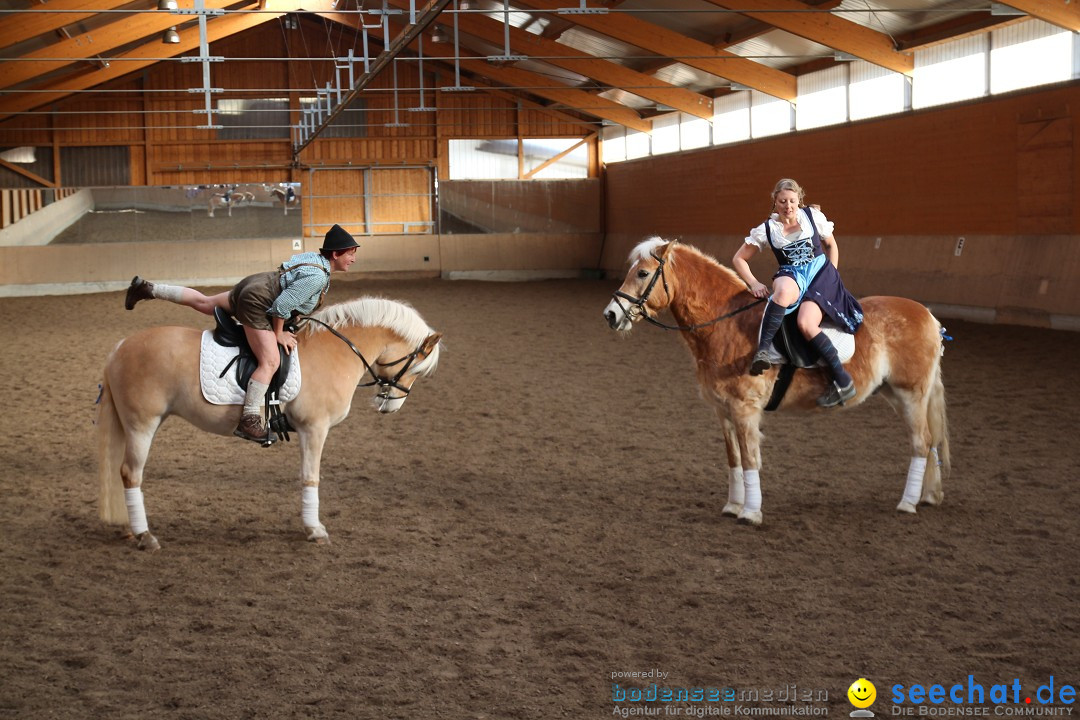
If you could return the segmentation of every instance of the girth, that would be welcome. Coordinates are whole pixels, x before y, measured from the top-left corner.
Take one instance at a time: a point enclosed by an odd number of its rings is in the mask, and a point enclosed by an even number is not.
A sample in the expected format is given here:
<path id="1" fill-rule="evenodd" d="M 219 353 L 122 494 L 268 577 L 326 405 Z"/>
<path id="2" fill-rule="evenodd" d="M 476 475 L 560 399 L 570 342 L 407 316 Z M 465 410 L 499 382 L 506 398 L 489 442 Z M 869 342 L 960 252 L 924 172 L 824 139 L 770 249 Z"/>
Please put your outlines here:
<path id="1" fill-rule="evenodd" d="M 797 368 L 814 368 L 820 359 L 820 354 L 806 339 L 798 328 L 796 312 L 792 312 L 785 317 L 780 329 L 775 336 L 774 344 L 778 352 L 787 359 L 787 363 L 781 366 L 769 400 L 765 408 L 766 411 L 773 411 L 777 409 L 785 396 Z"/>

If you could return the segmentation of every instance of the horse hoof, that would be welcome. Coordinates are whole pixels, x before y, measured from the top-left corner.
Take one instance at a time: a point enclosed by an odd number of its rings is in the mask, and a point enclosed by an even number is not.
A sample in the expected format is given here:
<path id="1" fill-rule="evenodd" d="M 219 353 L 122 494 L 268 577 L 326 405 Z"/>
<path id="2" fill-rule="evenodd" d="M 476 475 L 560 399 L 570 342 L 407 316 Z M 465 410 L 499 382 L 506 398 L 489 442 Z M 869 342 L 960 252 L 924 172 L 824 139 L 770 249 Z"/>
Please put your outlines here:
<path id="1" fill-rule="evenodd" d="M 755 526 L 760 526 L 763 520 L 762 511 L 746 511 L 744 508 L 738 515 L 737 521 L 740 524 Z"/>
<path id="2" fill-rule="evenodd" d="M 723 507 L 722 516 L 738 517 L 743 509 L 743 505 L 730 502 Z"/>
<path id="3" fill-rule="evenodd" d="M 905 500 L 901 500 L 896 509 L 899 512 L 912 514 L 916 514 L 917 510 L 916 506 L 909 502 Z"/>
<path id="4" fill-rule="evenodd" d="M 935 506 L 942 504 L 944 492 L 939 490 L 938 492 L 930 493 L 922 497 L 920 502 L 922 505 Z"/>
<path id="5" fill-rule="evenodd" d="M 317 527 L 310 527 L 306 528 L 308 541 L 321 545 L 326 545 L 330 543 L 329 535 L 324 526 L 321 525 Z"/>
<path id="6" fill-rule="evenodd" d="M 156 538 L 147 531 L 146 531 L 136 536 L 138 541 L 137 548 L 142 551 L 155 552 L 160 550 L 160 545 Z"/>

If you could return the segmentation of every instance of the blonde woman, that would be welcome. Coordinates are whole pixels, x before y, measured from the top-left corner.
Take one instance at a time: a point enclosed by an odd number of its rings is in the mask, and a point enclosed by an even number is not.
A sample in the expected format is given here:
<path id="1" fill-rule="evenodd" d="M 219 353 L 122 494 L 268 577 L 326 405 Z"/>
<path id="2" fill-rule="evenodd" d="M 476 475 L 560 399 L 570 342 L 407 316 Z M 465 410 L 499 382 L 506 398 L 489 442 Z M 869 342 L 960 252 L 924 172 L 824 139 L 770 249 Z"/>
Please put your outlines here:
<path id="1" fill-rule="evenodd" d="M 847 332 L 854 333 L 862 322 L 862 309 L 856 299 L 845 289 L 837 269 L 838 249 L 833 233 L 834 226 L 816 206 L 804 206 L 804 191 L 795 180 L 784 178 L 777 183 L 772 194 L 773 212 L 767 220 L 753 229 L 733 258 L 733 266 L 754 296 L 760 298 L 770 297 L 763 318 L 759 346 L 750 367 L 750 375 L 759 375 L 770 367 L 767 351 L 787 314 L 798 312 L 797 321 L 800 331 L 825 360 L 834 382 L 817 403 L 825 408 L 844 403 L 857 395 L 854 382 L 839 360 L 835 346 L 821 330 L 822 319 L 827 318 Z M 771 249 L 779 264 L 771 291 L 755 278 L 748 261 L 765 248 Z"/>

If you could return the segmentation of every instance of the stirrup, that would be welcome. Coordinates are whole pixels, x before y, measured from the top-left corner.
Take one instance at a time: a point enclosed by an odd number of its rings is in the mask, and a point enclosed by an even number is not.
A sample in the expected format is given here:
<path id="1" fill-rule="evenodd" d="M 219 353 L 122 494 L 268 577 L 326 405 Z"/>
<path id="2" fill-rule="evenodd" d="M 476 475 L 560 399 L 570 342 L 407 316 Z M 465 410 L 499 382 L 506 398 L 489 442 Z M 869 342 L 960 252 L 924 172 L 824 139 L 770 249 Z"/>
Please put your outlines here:
<path id="1" fill-rule="evenodd" d="M 853 380 L 845 388 L 839 388 L 835 382 L 830 383 L 828 390 L 817 401 L 818 405 L 822 407 L 833 407 L 837 405 L 842 405 L 856 396 L 857 390 Z"/>
<path id="2" fill-rule="evenodd" d="M 755 354 L 749 369 L 749 374 L 753 376 L 761 375 L 764 372 L 772 367 L 772 363 L 770 361 L 768 352 L 763 349 L 759 349 Z"/>

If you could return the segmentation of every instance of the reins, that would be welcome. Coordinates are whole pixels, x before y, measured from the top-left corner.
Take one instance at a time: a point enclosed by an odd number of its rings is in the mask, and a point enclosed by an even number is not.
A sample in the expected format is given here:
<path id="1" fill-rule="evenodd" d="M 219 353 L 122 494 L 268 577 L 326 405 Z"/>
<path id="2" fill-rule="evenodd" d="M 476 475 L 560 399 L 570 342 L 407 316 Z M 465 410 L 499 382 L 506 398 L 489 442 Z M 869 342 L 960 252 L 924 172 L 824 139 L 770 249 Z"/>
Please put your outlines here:
<path id="1" fill-rule="evenodd" d="M 409 393 L 410 389 L 399 384 L 401 379 L 417 359 L 420 351 L 420 347 L 397 360 L 387 363 L 370 363 L 352 341 L 327 323 L 311 316 L 305 316 L 299 319 L 300 322 L 310 321 L 320 325 L 346 344 L 361 361 L 366 370 L 373 378 L 372 382 L 358 384 L 358 387 L 369 387 L 378 385 L 380 389 L 379 397 L 389 398 L 389 389 L 393 388 L 403 392 L 406 397 Z M 388 368 L 404 363 L 404 364 L 394 377 L 389 380 L 378 375 L 375 371 L 375 365 Z"/>
<path id="2" fill-rule="evenodd" d="M 612 295 L 621 306 L 620 299 L 625 299 L 638 309 L 643 319 L 649 323 L 666 330 L 693 331 L 710 326 L 735 316 L 759 304 L 766 302 L 767 298 L 761 298 L 715 318 L 705 322 L 687 326 L 665 324 L 651 317 L 646 310 L 646 303 L 654 288 L 658 279 L 662 281 L 666 292 L 670 295 L 664 271 L 666 259 L 657 256 L 653 251 L 649 253 L 658 263 L 658 267 L 642 295 L 638 299 L 617 289 Z M 624 314 L 631 318 L 631 313 L 624 308 Z"/>

